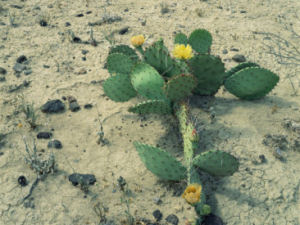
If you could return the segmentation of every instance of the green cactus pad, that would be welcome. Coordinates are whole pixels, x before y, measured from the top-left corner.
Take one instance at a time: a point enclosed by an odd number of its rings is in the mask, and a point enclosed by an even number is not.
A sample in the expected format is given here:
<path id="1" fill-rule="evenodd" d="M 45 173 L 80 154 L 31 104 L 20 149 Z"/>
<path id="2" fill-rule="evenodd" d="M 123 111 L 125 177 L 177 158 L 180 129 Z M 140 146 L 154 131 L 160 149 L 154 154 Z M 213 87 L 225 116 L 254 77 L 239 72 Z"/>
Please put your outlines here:
<path id="1" fill-rule="evenodd" d="M 129 108 L 128 111 L 131 112 L 140 114 L 144 115 L 145 114 L 155 113 L 153 114 L 171 114 L 172 110 L 170 103 L 170 102 L 163 100 L 149 100 L 138 104 L 134 106 Z"/>
<path id="2" fill-rule="evenodd" d="M 164 90 L 167 97 L 168 98 L 172 101 L 178 101 L 188 96 L 192 92 L 193 88 L 195 88 L 197 82 L 196 78 L 192 75 L 188 74 L 181 74 L 171 78 L 166 84 L 165 82 Z"/>
<path id="3" fill-rule="evenodd" d="M 185 61 L 176 59 L 173 59 L 173 65 L 171 69 L 168 73 L 168 76 L 171 77 L 176 76 L 174 75 L 186 74 L 190 74 L 189 68 Z"/>
<path id="4" fill-rule="evenodd" d="M 206 30 L 202 29 L 196 29 L 191 33 L 189 37 L 188 42 L 197 53 L 203 53 L 201 54 L 207 53 L 211 50 L 210 49 L 212 42 L 212 37 L 210 33 Z"/>
<path id="5" fill-rule="evenodd" d="M 179 34 L 176 34 L 174 41 L 175 44 L 182 44 L 187 45 L 188 43 L 188 39 L 186 35 L 182 33 L 177 33 Z"/>
<path id="6" fill-rule="evenodd" d="M 191 72 L 197 79 L 198 83 L 197 87 L 193 90 L 193 93 L 200 95 L 214 95 L 218 90 L 223 83 L 225 76 L 225 68 L 220 58 L 210 55 L 204 54 L 206 55 L 199 55 L 195 56 L 188 61 L 188 65 L 190 66 Z"/>
<path id="7" fill-rule="evenodd" d="M 164 79 L 161 76 L 153 67 L 145 63 L 138 63 L 133 69 L 131 75 L 131 81 L 135 89 L 140 95 L 152 100 L 157 99 L 166 99 L 166 98 L 163 92 Z"/>
<path id="8" fill-rule="evenodd" d="M 255 63 L 249 62 L 244 62 L 237 65 L 237 66 L 232 68 L 228 71 L 227 71 L 225 75 L 225 79 L 229 77 L 235 73 L 245 68 L 252 67 L 259 67 L 259 65 Z"/>
<path id="9" fill-rule="evenodd" d="M 171 68 L 173 64 L 173 61 L 169 54 L 168 50 L 164 45 L 162 38 L 161 40 L 160 40 L 156 42 L 145 50 L 144 56 L 145 62 L 152 66 L 161 74 L 165 76 L 169 76 L 168 71 L 170 71 Z"/>
<path id="10" fill-rule="evenodd" d="M 132 61 L 136 63 L 139 59 L 138 55 L 137 54 L 134 49 L 131 48 L 127 45 L 115 45 L 117 46 L 112 46 L 109 51 L 109 54 L 117 53 L 121 53 L 126 55 L 129 56 Z"/>
<path id="11" fill-rule="evenodd" d="M 236 96 L 241 99 L 250 100 L 260 99 L 270 92 L 276 85 L 279 80 L 279 76 L 266 69 L 257 67 L 250 67 L 241 70 L 235 73 L 227 79 L 224 84 L 225 88 L 232 94 Z"/>
<path id="12" fill-rule="evenodd" d="M 133 87 L 131 83 L 130 76 L 127 74 L 117 74 L 117 75 L 109 77 L 102 85 L 105 93 L 111 100 L 118 102 L 124 102 L 136 96 L 137 94 Z"/>
<path id="13" fill-rule="evenodd" d="M 120 73 L 123 74 L 128 74 L 130 73 L 132 69 L 134 64 L 130 57 L 124 54 L 120 53 L 111 53 L 107 58 L 107 68 L 110 74 Z"/>
<path id="14" fill-rule="evenodd" d="M 205 152 L 198 155 L 193 159 L 193 165 L 197 167 L 203 171 L 209 173 L 210 175 L 217 176 L 227 176 L 231 175 L 238 170 L 239 164 L 238 160 L 233 156 L 228 153 L 221 151 L 216 150 L 212 150 L 212 151 Z"/>
<path id="15" fill-rule="evenodd" d="M 145 165 L 147 169 L 157 176 L 162 179 L 175 181 L 179 181 L 185 178 L 186 178 L 186 168 L 178 161 L 172 156 L 168 153 L 159 148 L 154 147 L 144 144 L 138 142 L 134 142 L 134 145 L 142 161 Z"/>

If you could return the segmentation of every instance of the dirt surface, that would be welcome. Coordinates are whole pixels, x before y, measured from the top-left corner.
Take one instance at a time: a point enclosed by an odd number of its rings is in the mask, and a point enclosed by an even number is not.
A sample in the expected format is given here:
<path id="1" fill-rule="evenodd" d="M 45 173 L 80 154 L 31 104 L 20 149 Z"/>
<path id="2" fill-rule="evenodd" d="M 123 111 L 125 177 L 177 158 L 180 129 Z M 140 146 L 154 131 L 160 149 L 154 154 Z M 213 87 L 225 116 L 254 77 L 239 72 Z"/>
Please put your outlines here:
<path id="1" fill-rule="evenodd" d="M 141 1 L 123 0 L 35 1 L 29 0 L 17 1 L 0 0 L 0 110 L 0 225 L 50 224 L 69 225 L 100 224 L 100 209 L 107 208 L 101 212 L 110 222 L 101 224 L 121 224 L 126 218 L 126 204 L 120 201 L 123 194 L 118 185 L 118 177 L 123 176 L 133 194 L 128 197 L 130 212 L 136 219 L 143 218 L 155 221 L 152 212 L 158 209 L 164 214 L 160 224 L 165 224 L 167 216 L 173 214 L 177 216 L 181 225 L 188 219 L 194 219 L 195 210 L 180 197 L 185 184 L 161 182 L 143 165 L 132 143 L 138 141 L 152 145 L 158 145 L 179 159 L 183 159 L 182 149 L 176 122 L 172 116 L 149 115 L 141 117 L 127 111 L 128 107 L 140 101 L 136 98 L 125 103 L 116 103 L 105 97 L 101 83 L 110 76 L 104 66 L 109 47 L 113 41 L 118 44 L 130 44 L 130 36 L 142 34 L 146 37 L 145 47 L 162 37 L 170 50 L 174 47 L 174 32 L 190 33 L 197 28 L 207 29 L 213 36 L 211 54 L 220 56 L 228 69 L 238 64 L 231 58 L 237 54 L 243 55 L 247 61 L 255 62 L 279 75 L 280 81 L 273 91 L 263 99 L 249 102 L 239 100 L 221 88 L 214 98 L 203 98 L 195 96 L 190 99 L 192 116 L 201 124 L 200 137 L 200 150 L 217 149 L 228 151 L 240 160 L 240 169 L 233 176 L 217 179 L 203 174 L 204 187 L 214 214 L 218 215 L 228 225 L 300 225 L 300 131 L 297 127 L 300 120 L 299 74 L 300 54 L 294 46 L 300 45 L 300 0 L 274 0 L 270 1 L 230 0 Z M 23 157 L 29 157 L 25 150 L 24 135 L 29 149 L 33 149 L 33 139 L 36 139 L 37 154 L 48 162 L 47 171 L 36 184 L 37 172 L 27 164 Z M 73 186 L 68 177 L 71 173 L 93 174 L 97 181 L 86 190 L 86 186 Z M 61 99 L 67 110 L 57 114 L 43 113 L 39 108 L 49 100 Z M 33 103 L 37 110 L 36 128 L 32 129 L 21 109 L 22 101 Z M 52 132 L 51 138 L 62 142 L 62 149 L 48 148 L 49 139 L 37 139 L 38 132 Z M 75 112 L 69 111 L 69 104 L 72 100 L 69 96 L 75 98 L 81 109 Z M 107 143 L 97 143 L 101 122 Z M 18 179 L 22 174 L 28 181 L 22 186 Z M 48 159 L 52 152 L 55 158 L 55 167 Z M 85 104 L 92 104 L 92 108 L 85 108 Z M 32 194 L 27 197 L 33 184 Z"/>

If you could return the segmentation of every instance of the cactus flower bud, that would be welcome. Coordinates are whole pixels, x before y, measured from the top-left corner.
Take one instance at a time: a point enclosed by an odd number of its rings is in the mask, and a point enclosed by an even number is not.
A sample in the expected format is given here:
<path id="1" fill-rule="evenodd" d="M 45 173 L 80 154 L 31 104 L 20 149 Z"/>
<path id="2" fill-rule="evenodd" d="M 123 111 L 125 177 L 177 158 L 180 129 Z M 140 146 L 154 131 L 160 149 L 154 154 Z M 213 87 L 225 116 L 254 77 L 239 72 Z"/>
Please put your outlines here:
<path id="1" fill-rule="evenodd" d="M 136 47 L 140 46 L 144 43 L 145 39 L 143 35 L 136 35 L 138 36 L 133 36 L 131 39 L 131 44 L 135 47 Z"/>

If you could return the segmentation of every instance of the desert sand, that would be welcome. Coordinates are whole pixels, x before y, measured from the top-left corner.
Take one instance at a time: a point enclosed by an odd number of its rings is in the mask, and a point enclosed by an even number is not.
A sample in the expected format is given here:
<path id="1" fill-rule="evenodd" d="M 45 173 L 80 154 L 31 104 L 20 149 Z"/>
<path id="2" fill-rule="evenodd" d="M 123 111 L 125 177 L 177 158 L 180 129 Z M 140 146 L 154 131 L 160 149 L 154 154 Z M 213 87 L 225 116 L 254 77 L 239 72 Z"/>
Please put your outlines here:
<path id="1" fill-rule="evenodd" d="M 239 54 L 280 76 L 280 82 L 264 99 L 252 101 L 241 101 L 221 88 L 214 97 L 190 97 L 191 112 L 200 124 L 200 150 L 218 149 L 229 152 L 240 160 L 240 169 L 231 176 L 219 179 L 203 174 L 204 189 L 214 214 L 218 216 L 228 225 L 300 225 L 300 152 L 299 145 L 300 137 L 300 99 L 299 95 L 300 79 L 299 71 L 300 67 L 300 0 L 253 1 L 249 0 L 193 0 L 177 1 L 89 0 L 67 1 L 0 0 L 0 136 L 0 225 L 45 225 L 126 224 L 126 204 L 121 203 L 122 192 L 118 184 L 118 178 L 122 175 L 133 195 L 128 198 L 130 211 L 136 220 L 143 218 L 154 222 L 153 212 L 158 209 L 164 216 L 159 224 L 167 224 L 167 215 L 175 214 L 181 225 L 195 217 L 194 209 L 179 196 L 185 188 L 185 183 L 173 183 L 161 181 L 147 169 L 141 161 L 132 143 L 137 140 L 150 145 L 158 145 L 182 161 L 183 156 L 178 125 L 172 116 L 145 115 L 141 116 L 127 112 L 128 107 L 140 102 L 137 98 L 124 103 L 116 103 L 105 96 L 101 85 L 110 75 L 104 67 L 109 48 L 113 44 L 130 44 L 130 38 L 141 33 L 146 37 L 145 47 L 162 37 L 169 50 L 173 49 L 175 32 L 182 32 L 188 35 L 195 29 L 207 29 L 213 36 L 211 54 L 220 56 L 227 70 L 237 65 L 232 57 Z M 50 171 L 36 186 L 29 197 L 24 201 L 38 175 L 24 160 L 27 156 L 23 136 L 32 150 L 34 138 L 38 154 L 47 158 L 52 152 L 55 158 L 56 171 Z M 72 185 L 67 176 L 75 172 L 95 175 L 96 183 L 88 187 L 88 192 Z M 67 107 L 62 113 L 52 114 L 43 113 L 40 109 L 48 100 L 60 99 Z M 37 127 L 32 129 L 20 107 L 33 102 L 38 116 L 36 121 Z M 38 132 L 52 132 L 51 139 L 60 140 L 62 149 L 48 148 L 49 139 L 37 139 Z M 76 99 L 81 110 L 74 112 L 69 109 L 68 96 Z M 107 144 L 97 143 L 101 123 Z M 108 222 L 100 223 L 100 215 L 97 206 L 105 216 Z M 18 180 L 23 175 L 27 182 L 23 187 Z M 91 108 L 83 106 L 91 104 Z M 275 152 L 279 146 L 281 151 Z"/>

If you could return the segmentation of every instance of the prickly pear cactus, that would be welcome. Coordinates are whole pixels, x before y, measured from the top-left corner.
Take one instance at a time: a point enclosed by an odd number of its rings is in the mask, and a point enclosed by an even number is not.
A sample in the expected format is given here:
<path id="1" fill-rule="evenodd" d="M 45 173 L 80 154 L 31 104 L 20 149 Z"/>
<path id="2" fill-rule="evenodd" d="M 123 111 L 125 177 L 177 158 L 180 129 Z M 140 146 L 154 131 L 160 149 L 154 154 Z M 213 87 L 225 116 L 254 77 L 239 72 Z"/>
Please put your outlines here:
<path id="1" fill-rule="evenodd" d="M 127 74 L 117 74 L 117 75 L 109 77 L 103 84 L 103 88 L 105 93 L 108 97 L 114 101 L 119 102 L 124 102 L 129 100 L 137 95 L 137 93 L 134 89 L 131 83 L 130 76 Z"/>
<path id="2" fill-rule="evenodd" d="M 131 74 L 131 81 L 134 88 L 140 95 L 149 99 L 155 100 L 156 99 L 166 99 L 164 92 L 163 93 L 164 80 L 160 74 L 151 66 L 149 64 L 143 63 L 138 63 L 134 68 Z"/>
<path id="3" fill-rule="evenodd" d="M 190 66 L 191 72 L 197 79 L 198 83 L 197 87 L 193 90 L 193 93 L 200 95 L 214 95 L 222 85 L 225 78 L 225 68 L 220 58 L 205 54 L 206 55 L 199 55 L 195 56 L 188 61 L 188 65 Z"/>
<path id="4" fill-rule="evenodd" d="M 168 180 L 179 181 L 185 178 L 186 178 L 186 168 L 178 161 L 172 156 L 168 153 L 159 148 L 154 147 L 137 142 L 134 142 L 134 145 L 141 159 L 147 168 L 148 169 L 154 174 L 159 177 L 159 178 Z"/>
<path id="5" fill-rule="evenodd" d="M 116 73 L 129 74 L 130 74 L 131 71 L 134 65 L 134 63 L 130 58 L 130 57 L 122 53 L 113 53 L 109 55 L 107 59 L 107 68 L 110 74 L 112 75 Z"/>
<path id="6" fill-rule="evenodd" d="M 128 56 L 133 62 L 137 63 L 139 60 L 139 58 L 137 54 L 134 49 L 133 49 L 126 45 L 115 45 L 117 46 L 112 46 L 109 51 L 109 55 L 115 53 L 121 53 Z"/>
<path id="7" fill-rule="evenodd" d="M 172 113 L 172 109 L 170 101 L 164 100 L 150 100 L 143 102 L 129 108 L 128 111 L 131 112 L 143 115 L 152 113 L 157 114 L 162 114 L 160 115 L 166 114 L 170 114 Z"/>
<path id="8" fill-rule="evenodd" d="M 210 33 L 206 30 L 202 29 L 196 29 L 191 33 L 189 37 L 188 42 L 197 53 L 202 53 L 202 54 L 211 52 L 210 51 L 210 49 L 212 42 L 212 37 Z"/>
<path id="9" fill-rule="evenodd" d="M 212 151 L 208 151 L 200 154 L 196 156 L 193 160 L 193 165 L 206 172 L 214 176 L 229 176 L 231 175 L 238 170 L 239 164 L 238 160 L 235 157 L 228 153 L 222 151 L 214 150 Z"/>
<path id="10" fill-rule="evenodd" d="M 225 75 L 225 79 L 228 78 L 235 73 L 243 69 L 250 67 L 259 67 L 259 65 L 255 63 L 251 62 L 244 62 L 237 65 L 237 66 L 232 68 L 228 71 L 227 71 Z"/>
<path id="11" fill-rule="evenodd" d="M 173 60 L 170 56 L 168 49 L 164 46 L 163 39 L 161 39 L 146 49 L 144 55 L 145 62 L 152 66 L 162 75 L 166 76 L 170 76 L 169 72 L 173 66 Z"/>
<path id="12" fill-rule="evenodd" d="M 167 97 L 171 100 L 175 102 L 181 100 L 189 95 L 192 91 L 196 85 L 197 81 L 195 77 L 193 75 L 185 74 L 181 74 L 171 78 L 164 86 L 164 91 Z"/>
<path id="13" fill-rule="evenodd" d="M 252 100 L 259 99 L 263 97 L 271 91 L 279 81 L 279 77 L 275 74 L 267 69 L 256 67 L 248 67 L 235 73 L 228 78 L 226 80 L 224 84 L 225 88 L 232 94 L 242 99 L 248 100 Z"/>

